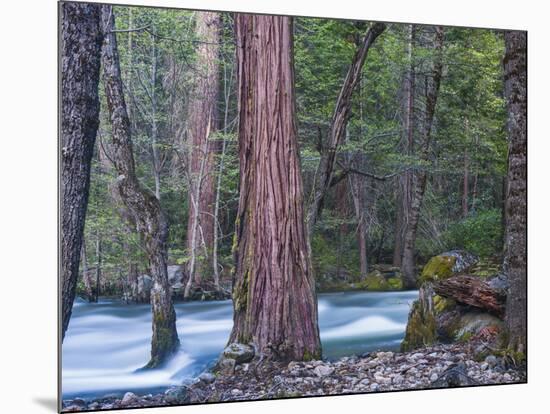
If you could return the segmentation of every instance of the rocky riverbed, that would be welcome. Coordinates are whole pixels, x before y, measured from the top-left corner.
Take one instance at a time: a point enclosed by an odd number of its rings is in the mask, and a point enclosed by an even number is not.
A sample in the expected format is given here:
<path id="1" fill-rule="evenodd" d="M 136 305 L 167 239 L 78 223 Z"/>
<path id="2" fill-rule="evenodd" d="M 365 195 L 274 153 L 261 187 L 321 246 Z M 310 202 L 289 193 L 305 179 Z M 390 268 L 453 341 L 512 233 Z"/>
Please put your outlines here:
<path id="1" fill-rule="evenodd" d="M 162 394 L 141 396 L 128 392 L 122 398 L 113 396 L 91 401 L 77 398 L 63 402 L 63 411 L 79 411 L 205 403 L 210 402 L 236 401 L 375 392 L 497 384 L 521 383 L 527 381 L 524 369 L 515 366 L 510 360 L 489 353 L 482 343 L 472 342 L 433 346 L 405 353 L 379 352 L 344 358 L 334 361 L 291 362 L 287 364 L 275 363 L 257 358 L 248 363 L 237 364 L 228 374 L 205 372 L 195 381 L 189 384 L 170 388 Z"/>

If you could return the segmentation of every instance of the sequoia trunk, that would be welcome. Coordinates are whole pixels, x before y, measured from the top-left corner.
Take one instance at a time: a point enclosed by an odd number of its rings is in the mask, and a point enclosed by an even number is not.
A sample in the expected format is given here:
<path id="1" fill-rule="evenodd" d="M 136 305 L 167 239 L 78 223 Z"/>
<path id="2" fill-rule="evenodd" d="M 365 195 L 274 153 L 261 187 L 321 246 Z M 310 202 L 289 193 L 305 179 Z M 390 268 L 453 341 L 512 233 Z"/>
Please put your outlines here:
<path id="1" fill-rule="evenodd" d="M 505 90 L 508 112 L 508 127 L 509 141 L 507 182 L 505 212 L 506 224 L 504 267 L 504 273 L 508 276 L 509 290 L 506 306 L 506 321 L 509 339 L 508 346 L 516 351 L 524 354 L 527 350 L 527 304 L 526 300 L 527 292 L 527 236 L 526 232 L 527 220 L 527 208 L 526 204 L 527 186 L 527 73 L 527 36 L 526 32 L 510 31 L 505 33 L 505 41 L 506 49 L 504 61 Z"/>
<path id="2" fill-rule="evenodd" d="M 95 4 L 63 3 L 61 7 L 62 19 L 61 56 L 61 143 L 62 147 L 61 170 L 61 248 L 62 324 L 61 329 L 62 341 L 68 327 L 75 296 L 89 190 L 91 162 L 99 121 L 99 103 L 98 90 L 100 63 L 101 37 L 100 22 L 100 6 Z"/>
<path id="3" fill-rule="evenodd" d="M 220 14 L 208 12 L 197 13 L 196 34 L 200 42 L 197 51 L 197 63 L 198 71 L 195 88 L 189 102 L 189 127 L 188 131 L 189 153 L 188 163 L 189 197 L 189 214 L 187 236 L 187 248 L 190 254 L 197 257 L 189 271 L 190 278 L 194 278 L 195 284 L 201 284 L 202 279 L 213 276 L 212 260 L 209 259 L 213 250 L 214 240 L 216 188 L 215 157 L 220 145 L 219 141 L 212 138 L 212 134 L 216 131 L 217 121 L 217 100 L 219 84 L 219 49 L 221 22 Z M 196 200 L 193 194 L 198 194 Z M 195 252 L 198 248 L 200 255 Z"/>
<path id="4" fill-rule="evenodd" d="M 295 119 L 292 19 L 288 17 L 238 14 L 235 18 L 239 91 L 239 115 L 240 198 L 236 225 L 234 254 L 236 263 L 233 292 L 234 306 L 234 325 L 230 338 L 231 342 L 253 342 L 261 354 L 273 359 L 307 360 L 321 357 L 316 296 L 303 209 L 303 187 L 300 166 Z"/>
<path id="5" fill-rule="evenodd" d="M 148 257 L 153 284 L 151 299 L 153 318 L 152 326 L 153 330 L 151 353 L 151 359 L 145 367 L 150 368 L 162 365 L 178 349 L 179 345 L 175 322 L 176 315 L 173 307 L 167 273 L 167 249 L 168 225 L 160 206 L 159 200 L 151 193 L 141 187 L 136 175 L 129 121 L 123 92 L 116 38 L 113 32 L 115 25 L 111 6 L 102 6 L 102 24 L 105 31 L 105 38 L 102 51 L 103 79 L 112 128 L 112 150 L 114 166 L 118 174 L 114 188 L 128 213 L 130 224 L 135 226 L 142 239 L 143 246 Z"/>

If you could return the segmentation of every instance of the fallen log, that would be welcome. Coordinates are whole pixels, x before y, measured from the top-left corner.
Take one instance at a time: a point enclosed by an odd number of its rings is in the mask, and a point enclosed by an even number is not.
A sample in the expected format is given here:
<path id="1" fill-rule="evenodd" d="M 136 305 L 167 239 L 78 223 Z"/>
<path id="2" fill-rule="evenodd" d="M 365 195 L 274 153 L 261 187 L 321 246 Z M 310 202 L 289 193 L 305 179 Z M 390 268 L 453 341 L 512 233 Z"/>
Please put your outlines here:
<path id="1" fill-rule="evenodd" d="M 501 290 L 493 289 L 488 283 L 476 276 L 461 275 L 448 278 L 437 283 L 433 287 L 434 291 L 437 295 L 455 300 L 456 302 L 468 305 L 485 310 L 501 318 L 504 316 L 505 304 L 506 297 Z"/>

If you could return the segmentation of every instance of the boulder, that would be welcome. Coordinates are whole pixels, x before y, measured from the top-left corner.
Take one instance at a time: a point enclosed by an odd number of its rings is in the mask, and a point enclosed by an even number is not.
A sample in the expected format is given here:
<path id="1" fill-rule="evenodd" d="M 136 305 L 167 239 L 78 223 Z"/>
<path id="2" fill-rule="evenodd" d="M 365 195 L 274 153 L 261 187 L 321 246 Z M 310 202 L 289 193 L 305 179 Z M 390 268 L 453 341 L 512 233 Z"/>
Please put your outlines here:
<path id="1" fill-rule="evenodd" d="M 454 251 L 444 252 L 437 256 L 431 258 L 423 269 L 420 278 L 421 283 L 428 281 L 436 281 L 445 279 L 457 273 L 463 272 L 478 262 L 477 256 L 462 250 L 452 250 Z"/>
<path id="2" fill-rule="evenodd" d="M 139 401 L 139 397 L 133 393 L 131 392 L 127 392 L 123 397 L 121 403 L 122 406 L 128 406 L 134 404 L 135 404 Z"/>
<path id="3" fill-rule="evenodd" d="M 184 386 L 176 386 L 169 389 L 165 391 L 164 396 L 165 401 L 171 404 L 183 404 L 189 402 L 190 397 L 189 396 L 188 387 Z"/>
<path id="4" fill-rule="evenodd" d="M 398 271 L 387 272 L 385 273 L 380 270 L 376 269 L 368 273 L 364 280 L 363 280 L 357 284 L 357 288 L 362 289 L 374 291 L 402 290 L 403 286 L 401 275 Z"/>
<path id="5" fill-rule="evenodd" d="M 203 372 L 198 378 L 200 381 L 206 384 L 209 384 L 215 381 L 216 378 L 215 375 L 209 372 Z"/>
<path id="6" fill-rule="evenodd" d="M 334 371 L 334 368 L 331 367 L 326 365 L 317 365 L 319 366 L 315 367 L 313 371 L 317 377 L 323 377 L 331 375 Z"/>
<path id="7" fill-rule="evenodd" d="M 153 286 L 153 282 L 152 278 L 148 275 L 138 275 L 137 292 L 137 296 L 136 300 L 143 302 L 149 302 L 150 300 L 151 290 Z"/>
<path id="8" fill-rule="evenodd" d="M 254 358 L 255 352 L 253 347 L 245 344 L 239 343 L 231 343 L 224 349 L 223 353 L 223 357 L 226 358 L 235 360 L 235 363 L 238 364 L 249 362 Z"/>
<path id="9" fill-rule="evenodd" d="M 180 265 L 169 265 L 168 267 L 167 265 L 168 280 L 171 287 L 174 288 L 174 285 L 179 284 L 183 284 L 183 273 L 182 269 Z"/>

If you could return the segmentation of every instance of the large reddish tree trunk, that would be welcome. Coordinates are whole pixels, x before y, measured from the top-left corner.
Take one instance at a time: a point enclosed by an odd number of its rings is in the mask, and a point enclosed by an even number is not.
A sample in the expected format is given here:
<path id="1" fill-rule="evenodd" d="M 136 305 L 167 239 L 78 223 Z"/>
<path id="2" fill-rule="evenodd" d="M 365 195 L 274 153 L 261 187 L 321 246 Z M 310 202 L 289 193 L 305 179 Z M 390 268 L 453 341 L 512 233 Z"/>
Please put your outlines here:
<path id="1" fill-rule="evenodd" d="M 408 213 L 404 241 L 401 269 L 403 276 L 403 284 L 406 289 L 411 289 L 416 288 L 415 247 L 417 232 L 421 209 L 427 182 L 427 173 L 424 169 L 415 174 L 411 203 Z M 443 27 L 439 26 L 435 28 L 434 45 L 434 60 L 432 70 L 427 87 L 423 133 L 422 151 L 420 155 L 421 160 L 428 161 L 432 133 L 432 129 L 439 89 L 443 68 L 442 53 L 444 37 L 444 32 Z"/>
<path id="2" fill-rule="evenodd" d="M 102 50 L 103 80 L 112 129 L 112 150 L 114 166 L 118 174 L 115 185 L 115 190 L 127 211 L 129 224 L 134 226 L 140 235 L 148 260 L 153 283 L 151 294 L 152 318 L 152 335 L 151 358 L 146 367 L 151 368 L 161 366 L 177 351 L 179 344 L 175 321 L 176 317 L 172 301 L 167 272 L 167 249 L 168 223 L 161 209 L 159 200 L 150 192 L 142 188 L 136 175 L 130 125 L 123 91 L 116 37 L 114 32 L 115 24 L 112 6 L 104 5 L 102 9 L 102 24 L 105 31 L 105 38 Z"/>
<path id="3" fill-rule="evenodd" d="M 68 327 L 75 296 L 89 190 L 91 162 L 99 121 L 99 108 L 98 85 L 99 81 L 101 40 L 100 19 L 100 6 L 95 4 L 63 3 L 61 7 L 62 24 L 61 45 L 61 144 L 62 148 L 61 161 L 61 286 L 62 318 L 61 329 L 62 341 Z"/>
<path id="4" fill-rule="evenodd" d="M 321 357 L 316 296 L 303 209 L 303 189 L 296 132 L 293 57 L 293 32 L 292 19 L 288 17 L 236 14 L 235 19 L 239 89 L 239 115 L 240 198 L 236 224 L 234 256 L 236 265 L 233 290 L 234 308 L 234 325 L 230 338 L 231 342 L 253 342 L 261 354 L 274 359 L 304 360 Z"/>
<path id="5" fill-rule="evenodd" d="M 215 156 L 219 149 L 220 140 L 211 139 L 217 128 L 217 100 L 219 85 L 219 47 L 221 23 L 221 17 L 219 13 L 202 12 L 197 14 L 196 29 L 196 34 L 199 41 L 197 53 L 197 66 L 198 70 L 195 87 L 190 98 L 188 138 L 189 148 L 188 166 L 189 188 L 189 215 L 187 235 L 187 248 L 191 257 L 189 272 L 190 277 L 186 293 L 187 297 L 193 279 L 196 284 L 200 285 L 202 280 L 213 275 L 212 262 L 211 257 L 214 243 L 215 209 Z"/>
<path id="6" fill-rule="evenodd" d="M 506 52 L 504 60 L 505 92 L 507 102 L 509 143 L 507 184 L 505 210 L 506 223 L 504 269 L 509 281 L 509 289 L 506 306 L 506 322 L 509 334 L 508 346 L 515 351 L 525 353 L 527 349 L 527 280 L 527 208 L 526 204 L 527 186 L 527 61 L 527 32 L 509 31 L 505 33 Z"/>

